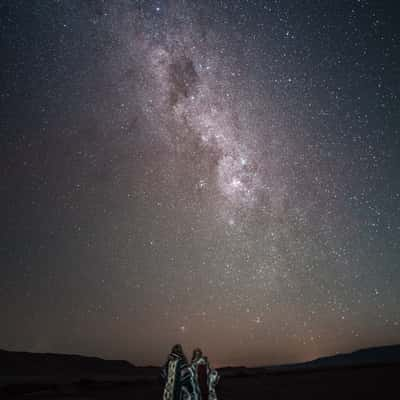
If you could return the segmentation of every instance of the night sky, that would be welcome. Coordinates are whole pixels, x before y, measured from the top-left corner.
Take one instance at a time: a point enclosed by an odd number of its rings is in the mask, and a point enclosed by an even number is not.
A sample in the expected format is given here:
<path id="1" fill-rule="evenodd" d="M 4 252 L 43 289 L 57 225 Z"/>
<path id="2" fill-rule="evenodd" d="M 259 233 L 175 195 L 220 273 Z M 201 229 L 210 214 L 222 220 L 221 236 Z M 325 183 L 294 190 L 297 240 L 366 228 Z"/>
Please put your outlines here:
<path id="1" fill-rule="evenodd" d="M 0 222 L 0 348 L 8 350 L 72 353 L 128 360 L 138 365 L 161 365 L 173 344 L 182 343 L 188 355 L 199 345 L 214 365 L 263 365 L 301 361 L 369 346 L 400 343 L 400 39 L 399 8 L 395 1 L 276 0 L 272 1 L 116 1 L 23 1 L 0 1 Z"/>

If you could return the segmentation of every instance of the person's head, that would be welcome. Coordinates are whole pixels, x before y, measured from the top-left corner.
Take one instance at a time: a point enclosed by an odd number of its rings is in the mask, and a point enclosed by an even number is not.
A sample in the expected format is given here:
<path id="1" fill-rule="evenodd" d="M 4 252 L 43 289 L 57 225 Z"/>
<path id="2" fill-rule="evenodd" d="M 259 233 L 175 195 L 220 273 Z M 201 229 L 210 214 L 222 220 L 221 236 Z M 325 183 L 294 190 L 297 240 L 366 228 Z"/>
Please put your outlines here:
<path id="1" fill-rule="evenodd" d="M 195 348 L 193 351 L 192 361 L 195 360 L 197 360 L 201 358 L 202 356 L 202 350 L 199 348 Z"/>
<path id="2" fill-rule="evenodd" d="M 175 344 L 172 348 L 171 353 L 172 353 L 182 356 L 184 355 L 183 350 L 183 348 L 181 344 Z"/>

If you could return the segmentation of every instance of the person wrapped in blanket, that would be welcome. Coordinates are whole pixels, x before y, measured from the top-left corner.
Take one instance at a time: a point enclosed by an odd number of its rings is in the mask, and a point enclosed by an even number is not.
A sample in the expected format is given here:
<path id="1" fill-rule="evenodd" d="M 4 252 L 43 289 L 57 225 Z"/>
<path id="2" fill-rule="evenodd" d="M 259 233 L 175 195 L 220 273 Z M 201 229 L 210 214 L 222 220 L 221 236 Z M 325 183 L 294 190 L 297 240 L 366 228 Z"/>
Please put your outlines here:
<path id="1" fill-rule="evenodd" d="M 188 363 L 183 351 L 182 345 L 176 343 L 173 347 L 161 371 L 161 376 L 165 383 L 163 394 L 163 400 L 198 400 L 195 384 L 193 371 Z"/>
<path id="2" fill-rule="evenodd" d="M 219 380 L 219 376 L 216 370 L 211 368 L 207 357 L 203 356 L 201 349 L 198 348 L 193 351 L 193 355 L 191 363 L 191 367 L 193 371 L 195 380 L 196 387 L 195 387 L 198 399 L 199 400 L 217 400 L 216 392 L 215 388 Z"/>

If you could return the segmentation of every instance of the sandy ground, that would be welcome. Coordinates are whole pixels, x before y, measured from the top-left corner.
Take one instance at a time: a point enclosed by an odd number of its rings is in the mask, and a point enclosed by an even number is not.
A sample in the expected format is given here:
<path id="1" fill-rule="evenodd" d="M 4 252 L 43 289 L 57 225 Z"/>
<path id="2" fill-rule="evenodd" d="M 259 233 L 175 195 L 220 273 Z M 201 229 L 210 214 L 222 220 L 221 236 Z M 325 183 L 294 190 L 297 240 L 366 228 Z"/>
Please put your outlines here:
<path id="1" fill-rule="evenodd" d="M 222 377 L 218 389 L 219 400 L 282 399 L 341 399 L 395 399 L 400 398 L 400 365 L 390 365 L 377 367 L 347 368 L 315 371 L 309 372 L 284 372 L 268 374 L 262 373 Z M 111 381 L 93 380 L 86 380 L 70 383 L 60 381 L 46 382 L 34 380 L 30 382 L 2 384 L 0 388 L 0 399 L 49 399 L 53 400 L 66 399 L 74 400 L 93 399 L 136 399 L 151 400 L 162 399 L 162 385 L 157 379 L 147 377 L 135 381 L 124 379 L 119 380 L 115 378 Z"/>

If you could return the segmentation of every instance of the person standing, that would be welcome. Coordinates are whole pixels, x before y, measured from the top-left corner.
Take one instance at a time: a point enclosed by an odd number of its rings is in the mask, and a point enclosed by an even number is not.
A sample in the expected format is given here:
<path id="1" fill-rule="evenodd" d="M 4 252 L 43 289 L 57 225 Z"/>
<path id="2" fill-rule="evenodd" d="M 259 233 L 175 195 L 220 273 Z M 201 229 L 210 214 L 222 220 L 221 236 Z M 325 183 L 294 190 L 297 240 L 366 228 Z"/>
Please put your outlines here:
<path id="1" fill-rule="evenodd" d="M 216 386 L 220 378 L 220 377 L 216 369 L 211 368 L 207 357 L 204 357 L 205 360 L 209 367 L 208 379 L 209 395 L 208 400 L 217 400 L 216 390 Z"/>
<path id="2" fill-rule="evenodd" d="M 161 375 L 165 383 L 163 394 L 163 400 L 198 400 L 195 388 L 194 375 L 192 370 L 188 363 L 182 347 L 179 343 L 173 346 L 170 354 L 169 354 L 166 362 L 162 368 Z"/>
<path id="3" fill-rule="evenodd" d="M 218 382 L 219 378 L 218 374 L 216 370 L 211 368 L 207 357 L 203 356 L 202 352 L 200 348 L 196 348 L 193 352 L 191 367 L 193 371 L 196 387 L 195 389 L 199 400 L 217 400 L 215 388 Z"/>

